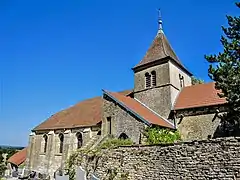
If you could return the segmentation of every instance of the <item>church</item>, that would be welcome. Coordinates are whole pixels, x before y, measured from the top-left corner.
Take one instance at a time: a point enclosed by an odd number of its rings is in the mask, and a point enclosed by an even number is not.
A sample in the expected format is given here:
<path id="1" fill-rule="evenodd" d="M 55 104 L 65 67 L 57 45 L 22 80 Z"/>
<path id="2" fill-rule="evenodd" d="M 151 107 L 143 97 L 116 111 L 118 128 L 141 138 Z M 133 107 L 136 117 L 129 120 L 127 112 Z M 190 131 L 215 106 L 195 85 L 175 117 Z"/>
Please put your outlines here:
<path id="1" fill-rule="evenodd" d="M 217 135 L 221 123 L 218 115 L 224 111 L 226 100 L 219 97 L 213 83 L 193 85 L 191 80 L 192 74 L 183 64 L 175 53 L 163 31 L 161 18 L 158 22 L 158 30 L 156 35 L 145 55 L 139 63 L 132 68 L 134 78 L 133 89 L 120 92 L 113 92 L 106 90 L 102 90 L 102 96 L 84 100 L 73 106 L 55 114 L 33 129 L 29 137 L 29 141 L 26 165 L 27 169 L 50 175 L 52 177 L 57 170 L 64 168 L 67 159 L 71 153 L 79 148 L 89 148 L 94 146 L 101 142 L 109 136 L 117 138 L 129 138 L 136 144 L 141 144 L 143 141 L 143 132 L 146 127 L 157 126 L 164 128 L 177 129 L 180 131 L 183 140 L 207 139 Z"/>

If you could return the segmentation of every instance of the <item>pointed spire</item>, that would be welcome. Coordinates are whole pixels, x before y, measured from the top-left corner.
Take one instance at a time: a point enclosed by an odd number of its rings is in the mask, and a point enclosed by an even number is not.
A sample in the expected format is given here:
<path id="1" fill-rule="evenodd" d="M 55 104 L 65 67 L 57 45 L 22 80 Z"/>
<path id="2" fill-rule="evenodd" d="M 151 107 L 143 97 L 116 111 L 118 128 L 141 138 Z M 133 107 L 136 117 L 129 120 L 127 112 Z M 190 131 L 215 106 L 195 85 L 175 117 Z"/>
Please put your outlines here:
<path id="1" fill-rule="evenodd" d="M 163 24 L 162 20 L 161 13 L 160 9 L 158 9 L 158 25 L 159 25 L 157 34 L 142 60 L 132 69 L 134 70 L 138 69 L 140 67 L 148 67 L 154 64 L 166 61 L 167 58 L 177 63 L 177 64 L 188 72 L 188 71 L 183 65 L 175 53 L 169 42 L 164 34 L 162 24 Z"/>
<path id="2" fill-rule="evenodd" d="M 161 15 L 161 11 L 162 10 L 158 9 L 158 34 L 161 33 L 163 33 L 163 26 L 162 25 L 163 23 Z"/>

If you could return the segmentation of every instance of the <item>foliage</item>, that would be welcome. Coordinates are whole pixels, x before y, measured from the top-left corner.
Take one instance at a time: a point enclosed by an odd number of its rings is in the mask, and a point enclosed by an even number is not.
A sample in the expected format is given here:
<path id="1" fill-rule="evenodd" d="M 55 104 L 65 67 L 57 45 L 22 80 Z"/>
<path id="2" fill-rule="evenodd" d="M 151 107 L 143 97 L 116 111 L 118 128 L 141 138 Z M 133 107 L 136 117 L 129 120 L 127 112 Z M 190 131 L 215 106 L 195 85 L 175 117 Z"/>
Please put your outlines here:
<path id="1" fill-rule="evenodd" d="M 234 135 L 237 131 L 239 127 L 240 119 L 240 59 L 240 16 L 232 17 L 234 16 L 227 16 L 228 23 L 229 27 L 221 27 L 225 35 L 222 35 L 221 39 L 221 43 L 223 46 L 223 51 L 218 54 L 213 55 L 205 56 L 206 59 L 210 64 L 209 70 L 208 70 L 210 78 L 216 82 L 215 87 L 217 90 L 221 90 L 219 94 L 220 97 L 225 97 L 228 103 L 227 106 L 227 113 L 222 116 L 224 130 L 227 136 L 230 135 Z M 237 7 L 240 8 L 240 3 L 236 3 Z"/>
<path id="2" fill-rule="evenodd" d="M 103 149 L 110 149 L 115 148 L 120 146 L 131 145 L 134 143 L 129 139 L 124 139 L 112 138 L 110 139 L 109 139 L 105 141 L 101 144 L 100 145 L 98 148 Z"/>
<path id="3" fill-rule="evenodd" d="M 16 149 L 8 148 L 4 148 L 0 147 L 0 164 L 3 160 L 2 154 L 3 154 L 7 153 L 8 155 L 7 154 L 7 159 L 17 152 L 17 150 Z"/>
<path id="4" fill-rule="evenodd" d="M 0 177 L 2 176 L 7 168 L 5 163 L 3 161 L 3 156 L 1 155 L 6 154 L 7 154 L 7 159 L 17 152 L 17 149 L 16 149 L 9 147 L 0 147 Z"/>
<path id="5" fill-rule="evenodd" d="M 125 145 L 131 145 L 134 143 L 129 139 L 120 139 L 112 138 L 105 141 L 95 148 L 93 149 L 79 149 L 75 152 L 71 154 L 71 155 L 68 159 L 66 166 L 66 171 L 69 176 L 69 179 L 71 180 L 75 179 L 75 170 L 76 166 L 84 165 L 85 166 L 84 169 L 88 169 L 89 162 L 96 160 L 95 161 L 95 165 L 94 169 L 96 168 L 98 164 L 98 160 L 102 155 L 103 152 L 101 151 L 104 149 L 109 149 L 114 148 Z M 112 176 L 108 178 L 110 178 L 114 175 L 111 173 L 110 172 L 109 176 Z"/>
<path id="6" fill-rule="evenodd" d="M 175 130 L 176 131 L 168 129 L 163 129 L 159 127 L 149 127 L 147 128 L 146 129 L 145 134 L 147 138 L 146 143 L 149 144 L 158 144 L 173 143 L 182 139 L 181 138 L 179 131 Z"/>
<path id="7" fill-rule="evenodd" d="M 97 149 L 78 149 L 78 150 L 71 154 L 67 161 L 66 169 L 65 169 L 68 175 L 69 175 L 69 179 L 71 180 L 75 179 L 75 170 L 76 166 L 78 166 L 82 165 L 83 161 L 85 160 L 89 161 L 90 160 L 98 157 L 101 156 L 101 152 Z M 85 162 L 86 166 L 88 165 L 88 162 Z M 87 169 L 86 167 L 85 169 Z"/>
<path id="8" fill-rule="evenodd" d="M 201 84 L 205 83 L 204 82 L 204 80 L 197 78 L 193 76 L 191 77 L 192 83 L 192 85 Z"/>
<path id="9" fill-rule="evenodd" d="M 0 166 L 0 178 L 3 177 L 4 173 L 7 168 L 5 163 L 1 163 Z"/>

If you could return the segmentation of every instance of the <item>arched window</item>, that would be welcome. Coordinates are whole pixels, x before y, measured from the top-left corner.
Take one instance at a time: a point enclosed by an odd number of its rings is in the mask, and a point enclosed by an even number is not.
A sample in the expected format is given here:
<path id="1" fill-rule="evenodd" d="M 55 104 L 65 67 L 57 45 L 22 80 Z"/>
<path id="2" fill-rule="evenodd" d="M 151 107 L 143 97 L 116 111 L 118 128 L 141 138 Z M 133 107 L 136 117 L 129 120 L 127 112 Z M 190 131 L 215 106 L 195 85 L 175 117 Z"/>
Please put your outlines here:
<path id="1" fill-rule="evenodd" d="M 64 139 L 64 135 L 63 134 L 59 134 L 60 145 L 59 148 L 59 153 L 63 153 L 63 147 Z"/>
<path id="2" fill-rule="evenodd" d="M 156 71 L 152 71 L 151 73 L 152 77 L 152 86 L 156 86 Z"/>
<path id="3" fill-rule="evenodd" d="M 151 75 L 148 73 L 146 73 L 145 76 L 145 84 L 146 88 L 149 88 L 151 85 Z"/>
<path id="4" fill-rule="evenodd" d="M 46 134 L 43 136 L 44 143 L 43 152 L 46 153 L 47 151 L 48 137 Z"/>
<path id="5" fill-rule="evenodd" d="M 78 149 L 82 147 L 83 143 L 82 133 L 80 132 L 79 131 L 76 135 L 77 139 L 77 147 Z"/>
<path id="6" fill-rule="evenodd" d="M 119 137 L 119 139 L 128 139 L 129 138 L 125 133 L 121 133 Z"/>

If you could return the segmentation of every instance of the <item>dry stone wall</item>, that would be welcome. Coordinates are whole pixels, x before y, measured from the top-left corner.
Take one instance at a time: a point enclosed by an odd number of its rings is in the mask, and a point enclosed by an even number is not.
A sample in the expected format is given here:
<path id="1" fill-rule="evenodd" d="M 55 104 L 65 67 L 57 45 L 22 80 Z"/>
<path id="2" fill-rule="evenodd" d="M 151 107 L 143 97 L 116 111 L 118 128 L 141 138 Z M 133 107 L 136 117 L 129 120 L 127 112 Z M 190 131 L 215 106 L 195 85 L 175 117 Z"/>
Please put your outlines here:
<path id="1" fill-rule="evenodd" d="M 147 146 L 142 146 L 122 147 L 104 152 L 97 161 L 97 159 L 90 161 L 88 167 L 92 167 L 88 171 L 89 174 L 94 173 L 98 178 L 103 179 L 127 179 L 151 180 L 156 179 L 230 179 L 240 179 L 240 138 L 219 138 L 217 139 L 188 142 L 171 145 Z"/>

